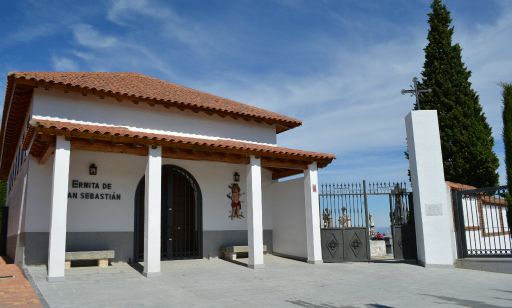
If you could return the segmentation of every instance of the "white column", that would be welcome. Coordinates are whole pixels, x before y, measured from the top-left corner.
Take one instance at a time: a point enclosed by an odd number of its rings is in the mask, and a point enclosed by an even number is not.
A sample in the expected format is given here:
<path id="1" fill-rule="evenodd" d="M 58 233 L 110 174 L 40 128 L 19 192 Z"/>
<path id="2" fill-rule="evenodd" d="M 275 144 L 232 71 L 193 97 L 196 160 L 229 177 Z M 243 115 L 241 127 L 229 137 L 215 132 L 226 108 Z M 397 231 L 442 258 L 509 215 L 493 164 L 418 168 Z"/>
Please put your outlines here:
<path id="1" fill-rule="evenodd" d="M 418 262 L 424 266 L 433 265 L 453 265 L 455 258 L 453 253 L 451 227 L 451 210 L 447 201 L 440 137 L 438 122 L 437 111 L 433 110 L 426 110 L 422 111 L 413 111 L 406 116 L 406 122 L 407 138 L 410 168 L 414 202 L 414 213 L 417 243 Z"/>
<path id="2" fill-rule="evenodd" d="M 308 166 L 308 168 L 304 173 L 305 210 L 307 247 L 307 262 L 313 264 L 322 263 L 322 253 L 321 248 L 320 227 L 319 205 L 318 186 L 317 162 L 314 162 Z"/>
<path id="3" fill-rule="evenodd" d="M 144 232 L 144 266 L 143 275 L 147 277 L 160 276 L 161 241 L 161 182 L 162 156 L 162 150 L 159 145 L 158 147 L 149 147 L 147 164 L 145 174 L 145 197 Z"/>
<path id="4" fill-rule="evenodd" d="M 57 136 L 55 150 L 53 166 L 51 197 L 50 230 L 49 235 L 48 268 L 47 280 L 51 282 L 64 280 L 65 264 L 66 236 L 67 207 L 68 195 L 69 172 L 70 158 L 70 142 L 62 136 Z"/>
<path id="5" fill-rule="evenodd" d="M 262 196 L 261 173 L 261 160 L 252 155 L 250 158 L 250 163 L 247 168 L 247 218 L 248 240 L 249 255 L 248 266 L 251 268 L 264 268 L 263 249 L 263 235 L 262 212 Z"/>

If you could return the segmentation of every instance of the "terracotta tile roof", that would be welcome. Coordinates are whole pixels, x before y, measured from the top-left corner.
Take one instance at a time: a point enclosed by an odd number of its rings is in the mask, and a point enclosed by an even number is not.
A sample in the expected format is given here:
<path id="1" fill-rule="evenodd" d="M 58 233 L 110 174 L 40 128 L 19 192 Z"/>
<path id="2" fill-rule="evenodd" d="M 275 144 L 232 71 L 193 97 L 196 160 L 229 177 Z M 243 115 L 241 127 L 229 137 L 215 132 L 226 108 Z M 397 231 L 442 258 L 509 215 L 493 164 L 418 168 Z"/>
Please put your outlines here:
<path id="1" fill-rule="evenodd" d="M 78 88 L 84 91 L 101 92 L 108 95 L 127 97 L 133 99 L 147 100 L 165 105 L 184 108 L 198 109 L 209 112 L 227 114 L 254 119 L 279 126 L 278 132 L 302 125 L 300 120 L 256 107 L 196 90 L 166 81 L 137 73 L 123 72 L 17 72 L 9 74 L 9 77 L 37 84 L 57 85 Z"/>
<path id="2" fill-rule="evenodd" d="M 67 91 L 77 91 L 83 93 L 88 93 L 102 97 L 112 97 L 120 101 L 126 100 L 137 102 L 145 102 L 151 105 L 159 104 L 169 108 L 174 107 L 182 110 L 186 109 L 209 114 L 217 114 L 223 117 L 230 117 L 256 121 L 274 125 L 277 133 L 302 125 L 301 121 L 293 118 L 252 106 L 192 89 L 172 83 L 136 73 L 104 72 L 17 72 L 8 74 L 5 96 L 0 137 L 0 178 L 7 178 L 16 149 L 29 109 L 34 87 L 57 88 Z"/>
<path id="3" fill-rule="evenodd" d="M 497 197 L 490 195 L 486 195 L 482 193 L 480 194 L 476 193 L 475 195 L 474 193 L 474 198 L 479 200 L 486 205 L 505 206 L 509 205 L 508 204 L 507 200 L 503 198 Z M 453 191 L 458 191 L 475 190 L 478 188 L 477 187 L 469 185 L 457 183 L 456 182 L 446 181 L 446 185 Z"/>
<path id="4" fill-rule="evenodd" d="M 450 181 L 446 181 L 446 185 L 452 190 L 469 190 L 476 189 L 476 187 L 464 184 L 452 182 Z"/>
<path id="5" fill-rule="evenodd" d="M 325 166 L 335 159 L 335 155 L 323 153 L 299 150 L 264 144 L 239 141 L 227 139 L 214 139 L 216 140 L 180 136 L 169 134 L 159 134 L 132 130 L 121 126 L 107 126 L 60 121 L 38 118 L 33 118 L 29 124 L 37 130 L 45 129 L 56 135 L 64 135 L 85 138 L 84 134 L 94 138 L 125 138 L 131 138 L 145 140 L 145 143 L 151 143 L 175 145 L 189 145 L 202 147 L 212 149 L 217 149 L 228 152 L 237 153 L 242 153 L 267 157 L 278 157 L 292 159 L 312 161 L 317 161 L 321 167 Z"/>

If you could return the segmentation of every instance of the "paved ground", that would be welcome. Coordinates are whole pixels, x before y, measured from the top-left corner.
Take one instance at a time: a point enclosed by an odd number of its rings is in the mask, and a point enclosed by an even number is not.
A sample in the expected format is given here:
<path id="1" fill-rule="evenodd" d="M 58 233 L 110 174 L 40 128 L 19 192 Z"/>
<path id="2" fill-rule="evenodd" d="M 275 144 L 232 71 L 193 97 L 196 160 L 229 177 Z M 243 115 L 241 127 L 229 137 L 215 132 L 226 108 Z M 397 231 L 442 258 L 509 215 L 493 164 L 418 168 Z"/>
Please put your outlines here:
<path id="1" fill-rule="evenodd" d="M 7 264 L 1 256 L 0 258 L 0 307 L 42 307 L 38 298 L 31 285 L 25 277 L 19 267 L 13 264 Z"/>
<path id="2" fill-rule="evenodd" d="M 254 270 L 221 260 L 162 261 L 162 277 L 147 279 L 127 264 L 116 264 L 108 268 L 74 268 L 67 270 L 66 282 L 48 284 L 45 279 L 46 267 L 30 267 L 30 273 L 47 302 L 52 307 L 88 306 L 93 307 L 151 307 L 290 307 L 323 308 L 346 307 L 430 307 L 434 306 L 451 307 L 512 307 L 512 275 L 459 269 L 435 268 L 424 268 L 408 264 L 356 263 L 311 265 L 273 256 L 266 256 L 266 269 Z"/>

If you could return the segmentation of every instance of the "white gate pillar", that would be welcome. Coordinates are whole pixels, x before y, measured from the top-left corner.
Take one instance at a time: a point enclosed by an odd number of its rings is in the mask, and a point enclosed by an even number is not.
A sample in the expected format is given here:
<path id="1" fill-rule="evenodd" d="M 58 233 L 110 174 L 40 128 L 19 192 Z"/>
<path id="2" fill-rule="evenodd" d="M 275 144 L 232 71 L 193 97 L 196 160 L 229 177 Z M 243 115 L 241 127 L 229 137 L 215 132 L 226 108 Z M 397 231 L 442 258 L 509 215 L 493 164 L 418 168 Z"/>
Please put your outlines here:
<path id="1" fill-rule="evenodd" d="M 146 277 L 160 276 L 161 241 L 161 181 L 162 159 L 162 149 L 160 145 L 156 147 L 149 147 L 148 151 L 147 164 L 145 174 L 145 185 L 144 226 L 144 266 L 143 275 Z"/>
<path id="2" fill-rule="evenodd" d="M 314 162 L 308 166 L 308 168 L 304 173 L 305 210 L 307 247 L 307 262 L 313 264 L 322 263 L 322 253 L 321 249 L 319 205 L 318 184 L 317 163 Z"/>
<path id="3" fill-rule="evenodd" d="M 261 159 L 251 155 L 249 164 L 247 168 L 247 218 L 248 240 L 249 255 L 248 266 L 253 269 L 258 268 L 264 268 L 263 245 L 263 234 L 262 211 L 262 199 L 261 164 Z"/>
<path id="4" fill-rule="evenodd" d="M 424 266 L 433 265 L 453 265 L 455 258 L 453 254 L 453 237 L 451 229 L 452 219 L 451 210 L 447 200 L 440 137 L 437 114 L 437 110 L 426 110 L 422 111 L 413 111 L 406 116 L 406 125 L 409 160 L 414 202 L 414 212 L 417 246 L 418 262 Z"/>
<path id="5" fill-rule="evenodd" d="M 51 196 L 50 228 L 49 233 L 48 267 L 47 280 L 51 282 L 64 280 L 65 268 L 66 235 L 67 213 L 68 190 L 69 180 L 70 150 L 70 141 L 66 140 L 64 136 L 57 136 L 55 150 L 53 165 Z"/>

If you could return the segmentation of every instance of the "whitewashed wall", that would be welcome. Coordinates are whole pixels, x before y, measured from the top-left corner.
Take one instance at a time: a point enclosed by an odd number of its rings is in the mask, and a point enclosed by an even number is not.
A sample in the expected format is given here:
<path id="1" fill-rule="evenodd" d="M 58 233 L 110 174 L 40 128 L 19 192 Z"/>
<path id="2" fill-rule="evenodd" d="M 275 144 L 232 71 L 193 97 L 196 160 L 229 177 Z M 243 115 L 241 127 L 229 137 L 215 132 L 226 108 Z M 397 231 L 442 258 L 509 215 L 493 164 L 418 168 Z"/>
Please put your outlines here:
<path id="1" fill-rule="evenodd" d="M 446 187 L 444 175 L 437 111 L 433 110 L 411 111 L 405 118 L 406 126 L 410 168 L 413 190 L 415 223 L 418 263 L 424 266 L 437 265 L 445 265 L 452 266 L 457 256 L 453 254 L 452 227 L 453 221 L 450 208 L 446 198 Z"/>
<path id="2" fill-rule="evenodd" d="M 130 155 L 81 151 L 71 151 L 69 192 L 113 192 L 121 194 L 121 200 L 96 200 L 68 199 L 68 232 L 109 231 L 133 231 L 134 217 L 134 199 L 136 187 L 144 174 L 146 158 Z M 240 188 L 245 193 L 245 165 L 240 165 L 210 162 L 163 159 L 163 164 L 171 164 L 179 166 L 185 169 L 195 177 L 201 189 L 203 200 L 203 230 L 246 230 L 246 219 L 229 219 L 230 201 L 226 196 L 229 192 L 228 185 L 232 184 L 233 172 L 238 172 L 241 176 Z M 27 201 L 27 210 L 25 232 L 48 232 L 49 228 L 51 159 L 44 165 L 40 165 L 33 161 L 31 165 L 29 180 L 29 195 Z M 271 172 L 265 171 L 263 175 L 263 209 L 264 229 L 272 229 L 272 200 L 269 188 L 271 181 Z M 76 189 L 72 187 L 72 179 L 112 184 L 112 190 Z M 93 162 L 98 168 L 98 175 L 92 177 L 88 173 L 88 167 Z M 242 210 L 245 215 L 246 203 L 242 202 Z M 243 194 L 244 202 L 247 195 Z"/>
<path id="3" fill-rule="evenodd" d="M 227 138 L 272 144 L 276 144 L 276 134 L 274 125 L 246 121 L 241 119 L 237 120 L 228 117 L 222 118 L 216 115 L 209 116 L 203 113 L 195 113 L 191 111 L 180 111 L 174 108 L 167 109 L 161 106 L 156 105 L 152 107 L 144 103 L 135 104 L 126 100 L 119 102 L 112 98 L 101 99 L 93 95 L 83 96 L 78 93 L 66 93 L 55 90 L 46 90 L 38 88 L 34 90 L 33 108 L 32 115 L 103 124 L 125 126 L 135 129 L 146 129 L 176 133 Z"/>
<path id="4" fill-rule="evenodd" d="M 147 157 L 110 153 L 104 153 L 71 150 L 69 192 L 113 193 L 121 195 L 121 200 L 68 199 L 67 226 L 67 244 L 69 249 L 114 249 L 120 260 L 127 260 L 133 256 L 134 206 L 134 199 L 137 186 L 144 173 Z M 215 162 L 163 159 L 163 164 L 175 165 L 183 168 L 193 175 L 198 182 L 202 195 L 203 245 L 203 256 L 218 256 L 220 245 L 247 245 L 247 222 L 245 218 L 232 220 L 228 217 L 231 207 L 227 194 L 231 191 L 228 187 L 233 181 L 233 172 L 238 172 L 241 176 L 240 186 L 242 190 L 242 213 L 246 214 L 245 176 L 246 166 Z M 44 263 L 46 257 L 50 215 L 50 198 L 53 157 L 44 165 L 38 164 L 30 157 L 30 167 L 27 186 L 26 221 L 23 231 L 29 247 L 26 258 L 36 263 Z M 264 237 L 271 252 L 272 244 L 272 208 L 271 173 L 265 170 L 262 176 L 263 198 L 263 217 Z M 111 183 L 112 189 L 78 189 L 73 187 L 73 180 L 85 182 Z M 98 167 L 98 173 L 95 177 L 88 174 L 88 168 L 92 162 Z"/>
<path id="5" fill-rule="evenodd" d="M 8 217 L 7 240 L 6 247 L 7 245 L 7 256 L 17 263 L 22 262 L 22 251 L 24 246 L 23 235 L 23 229 L 25 224 L 26 202 L 27 173 L 29 164 L 27 159 L 25 160 L 11 189 L 8 196 L 6 205 L 9 209 Z"/>
<path id="6" fill-rule="evenodd" d="M 300 258 L 307 258 L 306 231 L 305 205 L 304 182 L 304 178 L 298 178 L 296 179 L 280 182 L 274 182 L 272 185 L 273 205 L 272 209 L 273 219 L 273 248 L 275 253 Z"/>

